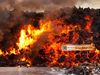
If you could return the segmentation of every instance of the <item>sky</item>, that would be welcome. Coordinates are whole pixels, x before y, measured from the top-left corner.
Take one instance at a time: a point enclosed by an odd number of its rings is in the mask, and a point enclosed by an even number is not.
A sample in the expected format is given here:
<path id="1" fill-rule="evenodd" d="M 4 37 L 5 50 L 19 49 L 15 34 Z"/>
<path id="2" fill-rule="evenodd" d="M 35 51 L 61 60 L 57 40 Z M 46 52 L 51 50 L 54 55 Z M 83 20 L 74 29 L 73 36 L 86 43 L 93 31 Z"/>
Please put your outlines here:
<path id="1" fill-rule="evenodd" d="M 96 9 L 100 9 L 100 0 L 78 0 L 76 4 L 77 7 L 80 7 L 78 6 L 85 8 L 89 7 L 92 8 Z"/>

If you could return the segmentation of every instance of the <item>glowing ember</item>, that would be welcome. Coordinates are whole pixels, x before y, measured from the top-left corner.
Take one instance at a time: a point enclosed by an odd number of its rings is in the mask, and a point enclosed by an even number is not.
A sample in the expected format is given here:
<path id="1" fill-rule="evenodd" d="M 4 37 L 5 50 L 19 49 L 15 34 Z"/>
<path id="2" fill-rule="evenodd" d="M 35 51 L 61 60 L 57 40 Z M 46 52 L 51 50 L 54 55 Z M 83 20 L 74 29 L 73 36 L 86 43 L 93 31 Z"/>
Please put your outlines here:
<path id="1" fill-rule="evenodd" d="M 19 60 L 24 61 L 27 59 L 24 57 Z"/>
<path id="2" fill-rule="evenodd" d="M 28 66 L 32 66 L 30 65 L 32 64 L 30 59 L 26 57 L 23 57 L 19 59 L 21 60 L 19 61 L 26 62 L 27 67 Z"/>
<path id="3" fill-rule="evenodd" d="M 85 19 L 88 21 L 86 25 L 86 31 L 87 29 L 90 33 L 91 31 L 92 19 L 90 16 L 86 16 Z"/>

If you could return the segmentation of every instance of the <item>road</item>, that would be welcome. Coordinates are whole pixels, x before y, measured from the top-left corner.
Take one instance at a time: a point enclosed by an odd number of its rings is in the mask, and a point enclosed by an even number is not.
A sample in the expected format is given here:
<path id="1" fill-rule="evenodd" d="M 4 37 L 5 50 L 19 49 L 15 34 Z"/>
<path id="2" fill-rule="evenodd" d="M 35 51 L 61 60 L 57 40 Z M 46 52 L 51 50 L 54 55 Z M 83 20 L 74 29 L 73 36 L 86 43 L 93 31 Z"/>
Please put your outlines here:
<path id="1" fill-rule="evenodd" d="M 53 72 L 55 71 L 51 68 L 43 67 L 27 67 L 29 68 L 25 67 L 0 67 L 0 75 L 64 75 L 64 74 L 56 72 Z"/>

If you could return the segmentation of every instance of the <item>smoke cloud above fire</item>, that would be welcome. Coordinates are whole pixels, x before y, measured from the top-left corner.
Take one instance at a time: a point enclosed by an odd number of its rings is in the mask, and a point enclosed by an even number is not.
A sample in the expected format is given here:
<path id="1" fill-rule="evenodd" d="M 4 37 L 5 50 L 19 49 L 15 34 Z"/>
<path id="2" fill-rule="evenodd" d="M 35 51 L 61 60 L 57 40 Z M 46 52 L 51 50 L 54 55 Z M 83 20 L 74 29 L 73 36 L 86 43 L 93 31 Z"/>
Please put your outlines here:
<path id="1" fill-rule="evenodd" d="M 42 10 L 53 9 L 57 9 L 63 7 L 73 7 L 75 5 L 76 1 L 77 0 L 0 0 L 0 5 L 2 9 L 6 9 L 4 8 L 12 10 L 11 9 L 13 8 L 21 10 Z"/>
<path id="2" fill-rule="evenodd" d="M 23 10 L 33 11 L 38 10 L 49 10 L 53 9 L 51 10 L 55 9 L 53 10 L 58 9 L 64 7 L 71 7 L 75 6 L 79 7 L 80 6 L 86 8 L 86 7 L 95 8 L 99 8 L 100 7 L 99 3 L 100 5 L 100 1 L 98 0 L 0 0 L 0 9 L 4 9 L 11 10 L 14 8 L 14 9 Z"/>
<path id="3" fill-rule="evenodd" d="M 45 16 L 49 16 L 48 15 L 51 17 L 52 16 L 54 17 L 55 15 L 59 15 L 59 11 L 57 11 L 61 8 L 69 7 L 71 8 L 75 6 L 80 7 L 78 6 L 85 7 L 89 7 L 98 8 L 100 3 L 100 1 L 98 0 L 0 0 L 0 35 L 1 37 L 4 33 L 1 32 L 6 32 L 10 31 L 10 27 L 11 29 L 14 25 L 13 23 L 15 22 L 11 21 L 13 22 L 9 24 L 9 18 L 10 14 L 9 14 L 10 12 L 8 11 L 16 10 L 14 13 L 15 16 L 13 20 L 15 21 L 17 18 L 21 16 L 23 11 L 46 11 L 50 12 Z M 72 9 L 68 10 L 67 9 L 66 13 L 71 13 Z M 62 12 L 61 10 L 60 12 Z"/>

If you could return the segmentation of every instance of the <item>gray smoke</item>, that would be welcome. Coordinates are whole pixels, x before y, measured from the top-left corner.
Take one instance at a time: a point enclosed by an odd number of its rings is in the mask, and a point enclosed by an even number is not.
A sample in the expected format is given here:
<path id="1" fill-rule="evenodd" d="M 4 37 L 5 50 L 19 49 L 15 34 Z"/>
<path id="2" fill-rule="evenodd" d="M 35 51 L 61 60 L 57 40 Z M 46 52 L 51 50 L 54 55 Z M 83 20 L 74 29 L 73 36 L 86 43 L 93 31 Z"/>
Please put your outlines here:
<path id="1" fill-rule="evenodd" d="M 41 10 L 39 9 L 43 10 L 52 9 L 57 9 L 63 7 L 73 7 L 75 5 L 76 1 L 77 0 L 0 0 L 0 5 L 2 9 L 12 9 L 13 8 L 21 10 Z"/>
<path id="2" fill-rule="evenodd" d="M 6 13 L 8 13 L 7 11 L 8 11 L 16 10 L 16 14 L 15 12 L 16 16 L 20 16 L 23 11 L 30 11 L 28 12 L 33 11 L 51 11 L 52 12 L 53 10 L 53 13 L 60 9 L 66 7 L 70 7 L 71 9 L 74 5 L 75 6 L 77 0 L 0 0 L 0 12 L 4 11 L 2 12 L 5 12 L 5 13 L 3 15 L 3 13 L 1 14 L 0 15 L 1 16 L 2 15 L 6 16 L 5 15 L 5 14 Z M 2 18 L 3 17 L 0 17 L 0 18 L 1 18 L 0 20 L 2 20 Z M 7 19 L 7 17 L 5 17 L 3 19 L 5 18 Z"/>

